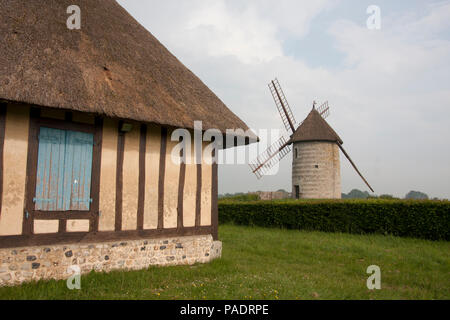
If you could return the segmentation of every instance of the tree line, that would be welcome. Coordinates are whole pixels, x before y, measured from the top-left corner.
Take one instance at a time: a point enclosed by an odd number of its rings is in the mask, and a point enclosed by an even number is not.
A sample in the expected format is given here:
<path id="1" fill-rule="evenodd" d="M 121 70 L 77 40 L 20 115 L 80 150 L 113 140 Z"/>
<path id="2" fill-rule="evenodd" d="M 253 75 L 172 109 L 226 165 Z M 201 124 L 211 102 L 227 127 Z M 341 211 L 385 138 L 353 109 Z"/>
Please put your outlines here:
<path id="1" fill-rule="evenodd" d="M 358 189 L 354 189 L 347 193 L 342 193 L 342 199 L 388 199 L 397 200 L 402 199 L 389 194 L 372 195 L 367 191 L 362 191 Z M 243 193 L 242 191 L 238 193 L 233 193 L 219 194 L 219 199 L 228 199 L 233 198 L 233 199 L 246 201 L 253 200 L 257 200 L 257 197 L 254 192 Z M 441 200 L 436 197 L 432 198 L 424 192 L 411 190 L 405 195 L 403 199 L 410 200 Z M 285 192 L 288 199 L 290 193 L 280 188 L 279 192 Z"/>

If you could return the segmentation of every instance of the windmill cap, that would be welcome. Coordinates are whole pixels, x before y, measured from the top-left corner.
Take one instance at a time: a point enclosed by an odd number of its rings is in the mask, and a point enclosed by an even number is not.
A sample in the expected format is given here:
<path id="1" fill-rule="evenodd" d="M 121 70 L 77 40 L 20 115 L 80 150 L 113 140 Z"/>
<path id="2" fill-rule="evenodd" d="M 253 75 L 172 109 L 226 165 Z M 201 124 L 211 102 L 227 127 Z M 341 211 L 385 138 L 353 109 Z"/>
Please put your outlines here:
<path id="1" fill-rule="evenodd" d="M 344 144 L 342 140 L 338 135 L 332 128 L 323 118 L 317 110 L 313 108 L 302 124 L 296 130 L 289 141 L 289 143 L 312 141 L 325 141 L 336 142 L 340 144 Z"/>

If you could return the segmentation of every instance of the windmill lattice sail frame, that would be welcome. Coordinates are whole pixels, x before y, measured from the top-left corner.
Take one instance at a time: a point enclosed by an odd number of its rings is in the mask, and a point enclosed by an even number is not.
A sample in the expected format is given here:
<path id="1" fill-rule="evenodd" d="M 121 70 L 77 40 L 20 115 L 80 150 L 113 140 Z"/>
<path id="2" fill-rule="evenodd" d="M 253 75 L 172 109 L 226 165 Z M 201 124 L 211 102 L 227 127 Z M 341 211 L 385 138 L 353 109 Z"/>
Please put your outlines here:
<path id="1" fill-rule="evenodd" d="M 255 161 L 250 163 L 249 165 L 256 177 L 260 179 L 266 174 L 280 161 L 291 151 L 292 147 L 287 143 L 289 139 L 283 136 L 274 143 L 267 149 L 256 158 Z"/>
<path id="2" fill-rule="evenodd" d="M 321 105 L 317 109 L 317 110 L 322 117 L 324 119 L 328 118 L 328 117 L 330 114 L 330 109 L 328 103 L 328 101 L 327 101 Z"/>
<path id="3" fill-rule="evenodd" d="M 266 174 L 292 150 L 292 146 L 288 144 L 289 138 L 283 136 L 257 157 L 254 161 L 249 163 L 250 168 L 259 180 Z M 292 111 L 282 88 L 278 80 L 276 78 L 268 84 L 272 96 L 287 132 L 292 134 L 295 132 L 297 124 Z M 324 119 L 330 115 L 330 109 L 327 101 L 320 106 L 317 110 Z"/>
<path id="4" fill-rule="evenodd" d="M 282 119 L 283 124 L 288 132 L 290 131 L 294 134 L 296 123 L 296 121 L 294 117 L 291 109 L 284 93 L 278 80 L 276 79 L 272 81 L 268 85 L 275 103 L 277 107 L 279 113 Z"/>

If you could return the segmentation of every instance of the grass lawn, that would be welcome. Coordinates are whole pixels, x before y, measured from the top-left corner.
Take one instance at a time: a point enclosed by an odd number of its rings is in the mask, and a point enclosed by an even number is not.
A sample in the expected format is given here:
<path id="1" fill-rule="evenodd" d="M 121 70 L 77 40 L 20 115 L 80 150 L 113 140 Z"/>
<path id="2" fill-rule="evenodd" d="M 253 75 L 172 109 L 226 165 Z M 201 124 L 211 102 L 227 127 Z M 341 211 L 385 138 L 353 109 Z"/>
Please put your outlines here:
<path id="1" fill-rule="evenodd" d="M 142 271 L 102 273 L 92 273 L 82 276 L 81 290 L 68 290 L 64 281 L 43 281 L 25 284 L 19 287 L 0 287 L 0 299 L 450 299 L 450 242 L 439 242 L 374 235 L 366 236 L 244 227 L 226 225 L 220 227 L 220 237 L 223 242 L 223 258 L 206 265 L 168 267 L 154 267 Z M 367 277 L 366 270 L 369 265 L 378 265 L 381 269 L 381 290 L 369 291 L 366 286 Z"/>

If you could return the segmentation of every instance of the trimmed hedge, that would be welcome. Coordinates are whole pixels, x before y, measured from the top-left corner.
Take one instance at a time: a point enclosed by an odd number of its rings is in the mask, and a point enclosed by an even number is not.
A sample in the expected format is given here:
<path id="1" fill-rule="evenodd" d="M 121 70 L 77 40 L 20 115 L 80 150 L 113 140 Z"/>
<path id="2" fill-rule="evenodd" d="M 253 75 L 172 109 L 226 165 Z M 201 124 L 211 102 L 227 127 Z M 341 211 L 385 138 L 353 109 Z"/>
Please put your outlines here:
<path id="1" fill-rule="evenodd" d="M 305 200 L 263 201 L 241 202 L 222 200 L 219 204 L 219 222 L 264 227 L 274 227 L 314 231 L 335 232 L 358 234 L 368 234 L 372 233 L 405 237 L 410 237 L 434 240 L 450 240 L 450 201 L 416 201 L 394 200 Z"/>

